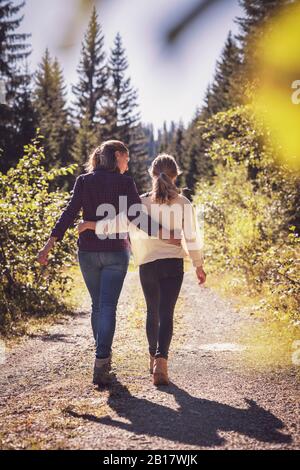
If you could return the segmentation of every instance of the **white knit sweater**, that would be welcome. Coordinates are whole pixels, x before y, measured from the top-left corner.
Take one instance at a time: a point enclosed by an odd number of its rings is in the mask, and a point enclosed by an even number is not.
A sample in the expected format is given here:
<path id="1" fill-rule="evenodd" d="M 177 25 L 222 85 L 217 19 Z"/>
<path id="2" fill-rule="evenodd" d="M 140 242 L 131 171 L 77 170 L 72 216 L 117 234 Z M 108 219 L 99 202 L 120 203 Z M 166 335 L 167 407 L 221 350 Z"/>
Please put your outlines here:
<path id="1" fill-rule="evenodd" d="M 96 223 L 96 234 L 102 237 L 104 233 L 110 236 L 117 233 L 122 233 L 129 232 L 132 252 L 135 265 L 137 266 L 160 259 L 169 258 L 184 258 L 189 255 L 194 266 L 198 267 L 203 265 L 204 261 L 202 236 L 196 218 L 194 208 L 188 199 L 180 194 L 170 205 L 152 203 L 151 196 L 148 194 L 141 197 L 143 211 L 151 216 L 151 218 L 160 223 L 165 228 L 169 230 L 173 230 L 180 233 L 182 239 L 181 246 L 176 246 L 168 243 L 156 237 L 151 237 L 128 220 L 126 214 L 122 212 L 112 219 L 104 219 Z"/>

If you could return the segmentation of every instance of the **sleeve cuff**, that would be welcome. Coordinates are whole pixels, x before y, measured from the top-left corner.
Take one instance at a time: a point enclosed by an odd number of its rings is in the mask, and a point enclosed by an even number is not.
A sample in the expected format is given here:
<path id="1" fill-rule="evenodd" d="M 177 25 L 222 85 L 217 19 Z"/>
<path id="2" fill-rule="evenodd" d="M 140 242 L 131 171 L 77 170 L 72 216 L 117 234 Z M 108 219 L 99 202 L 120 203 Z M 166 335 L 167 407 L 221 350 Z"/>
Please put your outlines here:
<path id="1" fill-rule="evenodd" d="M 97 223 L 96 221 L 95 234 L 98 235 L 104 235 L 106 234 L 104 228 L 105 230 L 105 226 L 108 225 L 107 221 L 98 221 Z"/>
<path id="2" fill-rule="evenodd" d="M 51 237 L 55 237 L 57 240 L 57 242 L 60 242 L 63 238 L 64 235 L 54 229 L 51 233 L 50 236 Z"/>
<path id="3" fill-rule="evenodd" d="M 195 268 L 200 267 L 202 267 L 204 264 L 204 258 L 202 254 L 199 258 L 192 260 L 193 265 Z"/>

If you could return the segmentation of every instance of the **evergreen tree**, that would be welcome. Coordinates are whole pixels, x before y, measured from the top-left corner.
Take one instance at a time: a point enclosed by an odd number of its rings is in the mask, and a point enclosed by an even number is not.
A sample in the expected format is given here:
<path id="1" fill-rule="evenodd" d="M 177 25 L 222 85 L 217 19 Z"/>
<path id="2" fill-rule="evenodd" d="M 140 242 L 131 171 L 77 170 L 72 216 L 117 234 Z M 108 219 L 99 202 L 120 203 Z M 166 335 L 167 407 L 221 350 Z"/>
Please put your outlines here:
<path id="1" fill-rule="evenodd" d="M 79 81 L 77 85 L 73 87 L 73 92 L 76 98 L 74 111 L 77 119 L 80 122 L 82 115 L 84 120 L 89 118 L 92 125 L 99 121 L 99 113 L 100 107 L 103 103 L 107 89 L 107 67 L 105 62 L 104 39 L 101 26 L 99 23 L 96 8 L 94 7 L 86 34 L 82 46 L 80 63 L 77 71 L 79 75 Z"/>
<path id="2" fill-rule="evenodd" d="M 195 119 L 191 122 L 195 122 L 197 120 L 197 116 L 200 120 L 200 115 L 202 120 L 205 120 L 209 118 L 213 115 L 213 97 L 211 89 L 211 84 L 209 84 L 206 90 L 202 108 L 198 109 L 196 113 L 195 114 Z"/>
<path id="3" fill-rule="evenodd" d="M 134 179 L 139 193 L 141 194 L 150 189 L 151 185 L 151 180 L 150 176 L 148 172 L 148 150 L 147 139 L 142 126 L 140 122 L 136 126 L 131 129 L 129 144 L 130 156 L 131 162 L 129 166 L 129 173 Z"/>
<path id="4" fill-rule="evenodd" d="M 16 5 L 12 1 L 4 0 L 0 0 L 0 77 L 2 92 L 2 101 L 0 104 L 0 148 L 2 152 L 0 163 L 1 170 L 5 171 L 17 161 L 24 141 L 23 130 L 22 126 L 20 127 L 19 113 L 22 108 L 28 107 L 28 96 L 27 91 L 24 95 L 24 85 L 28 92 L 30 81 L 30 76 L 22 65 L 30 53 L 30 46 L 26 43 L 30 35 L 26 34 L 21 34 L 16 32 L 22 21 L 21 11 L 24 6 L 25 2 L 22 2 Z M 24 98 L 25 102 L 21 103 Z"/>
<path id="5" fill-rule="evenodd" d="M 150 124 L 148 125 L 144 125 L 143 128 L 144 135 L 146 136 L 147 142 L 148 155 L 147 162 L 147 166 L 151 166 L 150 165 L 152 161 L 155 157 L 157 152 L 156 142 L 154 136 L 154 131 L 153 126 L 154 125 Z"/>
<path id="6" fill-rule="evenodd" d="M 17 5 L 13 5 L 13 1 L 4 0 L 0 0 L 0 72 L 2 77 L 7 80 L 6 88 L 8 100 L 13 99 L 16 91 L 16 87 L 22 83 L 24 75 L 20 71 L 18 67 L 20 62 L 27 58 L 30 54 L 29 47 L 27 41 L 30 36 L 29 34 L 21 34 L 16 32 L 23 19 L 23 16 L 17 16 L 25 5 L 25 1 Z"/>
<path id="7" fill-rule="evenodd" d="M 106 105 L 107 101 L 107 86 L 108 74 L 104 49 L 104 38 L 101 26 L 98 19 L 96 8 L 94 7 L 86 34 L 82 43 L 81 58 L 77 71 L 79 75 L 79 80 L 77 85 L 73 87 L 73 92 L 75 96 L 75 100 L 73 114 L 75 118 L 75 124 L 77 128 L 76 140 L 72 150 L 73 159 L 81 165 L 86 161 L 89 155 L 94 148 L 99 145 L 103 137 L 100 124 L 103 119 L 101 116 Z"/>
<path id="8" fill-rule="evenodd" d="M 197 181 L 204 177 L 210 178 L 214 174 L 212 160 L 206 156 L 207 144 L 202 137 L 202 132 L 199 126 L 199 122 L 205 121 L 218 112 L 226 110 L 241 102 L 241 88 L 239 83 L 241 62 L 240 59 L 240 52 L 230 32 L 220 58 L 217 62 L 215 74 L 212 84 L 208 86 L 204 100 L 203 108 L 197 111 L 196 115 L 189 126 L 183 140 L 183 149 L 182 154 L 184 159 L 183 168 L 186 185 L 193 191 L 195 185 Z"/>
<path id="9" fill-rule="evenodd" d="M 82 173 L 84 169 L 84 165 L 86 162 L 90 154 L 99 144 L 98 137 L 94 127 L 91 123 L 91 119 L 89 114 L 86 114 L 81 120 L 79 129 L 76 130 L 76 135 L 74 144 L 72 150 L 72 155 L 73 159 L 79 166 L 79 173 Z"/>
<path id="10" fill-rule="evenodd" d="M 213 163 L 206 153 L 207 145 L 202 137 L 202 132 L 200 125 L 200 123 L 208 119 L 207 114 L 207 110 L 205 107 L 201 113 L 197 110 L 196 114 L 184 134 L 182 145 L 182 152 L 184 160 L 183 164 L 183 168 L 185 179 L 185 184 L 190 190 L 192 195 L 194 192 L 195 184 L 203 178 L 210 179 L 214 172 L 214 168 Z"/>
<path id="11" fill-rule="evenodd" d="M 72 142 L 72 131 L 68 116 L 68 112 L 66 108 L 66 89 L 61 69 L 57 60 L 52 59 L 47 49 L 36 74 L 36 85 L 34 93 L 34 105 L 39 125 L 41 132 L 45 139 L 44 145 L 46 158 L 45 164 L 48 168 L 52 165 L 56 167 L 70 163 L 72 159 L 70 154 Z"/>
<path id="12" fill-rule="evenodd" d="M 230 32 L 220 58 L 217 62 L 215 74 L 212 84 L 208 86 L 205 96 L 202 108 L 198 110 L 183 137 L 182 144 L 182 153 L 184 177 L 182 179 L 189 188 L 193 191 L 196 182 L 205 177 L 209 178 L 214 174 L 212 160 L 206 156 L 207 144 L 202 137 L 202 132 L 199 123 L 205 121 L 218 112 L 227 110 L 231 107 L 240 103 L 241 99 L 241 88 L 239 83 L 241 62 L 240 57 L 240 51 Z"/>
<path id="13" fill-rule="evenodd" d="M 15 114 L 14 116 L 15 128 L 18 134 L 18 145 L 20 150 L 31 141 L 35 133 L 38 126 L 36 116 L 33 105 L 32 88 L 32 77 L 28 69 L 28 65 L 26 63 L 24 75 L 24 80 L 20 86 L 18 95 L 15 101 Z"/>
<path id="14" fill-rule="evenodd" d="M 245 91 L 249 86 L 254 88 L 256 55 L 259 51 L 254 42 L 261 37 L 262 31 L 261 27 L 270 23 L 270 19 L 291 2 L 287 0 L 239 0 L 245 12 L 245 16 L 236 20 L 240 27 L 240 33 L 235 39 L 229 34 L 220 58 L 217 63 L 214 79 L 207 89 L 203 105 L 184 133 L 182 145 L 182 158 L 186 161 L 183 165 L 186 183 L 189 188 L 194 189 L 195 184 L 203 178 L 210 179 L 214 176 L 214 163 L 208 155 L 209 140 L 203 138 L 203 133 L 207 133 L 207 129 L 201 123 L 206 121 L 217 113 L 231 108 L 244 102 L 245 98 Z M 255 177 L 257 171 L 254 166 L 251 170 L 251 178 Z M 227 132 L 224 128 L 224 138 Z"/>
<path id="15" fill-rule="evenodd" d="M 171 141 L 167 149 L 167 153 L 171 154 L 176 160 L 183 174 L 178 178 L 178 184 L 181 188 L 186 185 L 186 174 L 189 167 L 189 162 L 187 162 L 185 158 L 186 154 L 183 151 L 184 127 L 181 121 L 177 127 L 174 123 L 171 123 L 171 133 L 172 131 Z"/>
<path id="16" fill-rule="evenodd" d="M 131 87 L 131 79 L 127 77 L 128 63 L 120 34 L 118 33 L 115 39 L 114 44 L 109 61 L 110 85 L 109 106 L 110 111 L 109 124 L 109 128 L 110 132 L 125 142 L 129 142 L 131 133 L 131 129 L 135 127 L 140 121 L 140 116 L 137 110 L 138 106 L 137 99 L 137 91 Z"/>
<path id="17" fill-rule="evenodd" d="M 203 107 L 207 106 L 210 116 L 220 111 L 224 111 L 238 104 L 241 102 L 240 91 L 239 75 L 241 64 L 240 55 L 240 51 L 232 36 L 230 31 L 220 58 L 217 62 L 216 66 L 216 70 L 213 82 L 206 95 L 206 103 Z"/>
<path id="18" fill-rule="evenodd" d="M 164 122 L 162 131 L 160 133 L 159 152 L 160 153 L 167 152 L 170 142 L 170 137 L 167 124 L 165 120 Z"/>
<path id="19" fill-rule="evenodd" d="M 242 61 L 243 65 L 241 81 L 243 83 L 249 83 L 255 79 L 255 68 L 257 56 L 259 53 L 256 42 L 262 35 L 264 25 L 270 24 L 270 20 L 277 15 L 280 10 L 292 3 L 298 3 L 300 0 L 240 0 L 240 4 L 244 11 L 244 17 L 237 18 L 236 22 L 240 28 L 240 32 L 237 37 L 242 55 Z"/>
<path id="20" fill-rule="evenodd" d="M 137 92 L 131 85 L 131 79 L 127 76 L 128 64 L 125 52 L 119 32 L 115 39 L 113 48 L 110 55 L 109 64 L 110 81 L 109 86 L 110 91 L 108 102 L 106 106 L 106 116 L 102 115 L 106 123 L 102 127 L 102 131 L 105 138 L 114 138 L 122 141 L 129 146 L 131 162 L 130 167 L 130 173 L 134 178 L 138 189 L 141 193 L 148 188 L 149 180 L 147 170 L 147 140 L 140 123 L 140 115 L 138 111 Z"/>
<path id="21" fill-rule="evenodd" d="M 245 15 L 237 19 L 236 21 L 240 27 L 240 33 L 237 37 L 241 43 L 242 49 L 246 49 L 249 43 L 249 39 L 260 34 L 260 28 L 269 22 L 278 12 L 278 11 L 291 3 L 297 3 L 299 0 L 276 0 L 239 0 L 240 6 L 243 8 Z"/>
<path id="22" fill-rule="evenodd" d="M 157 147 L 159 153 L 172 153 L 172 152 L 174 148 L 174 141 L 175 143 L 178 127 L 173 120 L 171 121 L 169 129 L 166 121 L 164 121 L 163 125 L 163 129 L 158 131 Z M 181 124 L 178 125 L 181 126 Z"/>

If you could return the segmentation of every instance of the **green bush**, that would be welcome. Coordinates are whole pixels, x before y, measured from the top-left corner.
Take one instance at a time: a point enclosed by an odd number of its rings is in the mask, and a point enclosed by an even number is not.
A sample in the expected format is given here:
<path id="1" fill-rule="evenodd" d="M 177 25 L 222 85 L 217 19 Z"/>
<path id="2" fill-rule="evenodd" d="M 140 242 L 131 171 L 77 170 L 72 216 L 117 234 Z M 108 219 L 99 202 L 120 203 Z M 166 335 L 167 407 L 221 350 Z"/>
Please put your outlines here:
<path id="1" fill-rule="evenodd" d="M 49 234 L 68 198 L 68 194 L 60 191 L 50 191 L 49 185 L 58 177 L 70 175 L 75 171 L 76 165 L 65 168 L 46 171 L 42 165 L 44 154 L 38 136 L 32 143 L 24 148 L 24 156 L 20 160 L 16 168 L 11 168 L 6 175 L 0 172 L 0 222 L 1 226 L 0 241 L 0 332 L 6 332 L 18 319 L 33 315 L 44 315 L 55 312 L 64 308 L 64 304 L 61 300 L 68 289 L 70 284 L 67 269 L 74 261 L 75 244 L 76 238 L 75 233 L 69 230 L 63 241 L 53 250 L 47 267 L 41 267 L 37 262 L 37 254 L 49 236 Z"/>
<path id="2" fill-rule="evenodd" d="M 299 220 L 299 178 L 289 169 L 278 165 L 274 157 L 276 148 L 268 139 L 266 132 L 261 125 L 253 120 L 250 106 L 233 108 L 226 112 L 218 113 L 205 123 L 200 124 L 206 140 L 208 154 L 214 162 L 216 176 L 210 181 L 203 180 L 198 184 L 194 202 L 205 205 L 205 251 L 208 267 L 214 272 L 232 272 L 239 283 L 244 283 L 247 292 L 261 295 L 261 301 L 257 307 L 259 311 L 274 318 L 294 319 L 299 318 L 300 304 L 299 257 L 300 252 L 299 237 L 294 222 Z"/>

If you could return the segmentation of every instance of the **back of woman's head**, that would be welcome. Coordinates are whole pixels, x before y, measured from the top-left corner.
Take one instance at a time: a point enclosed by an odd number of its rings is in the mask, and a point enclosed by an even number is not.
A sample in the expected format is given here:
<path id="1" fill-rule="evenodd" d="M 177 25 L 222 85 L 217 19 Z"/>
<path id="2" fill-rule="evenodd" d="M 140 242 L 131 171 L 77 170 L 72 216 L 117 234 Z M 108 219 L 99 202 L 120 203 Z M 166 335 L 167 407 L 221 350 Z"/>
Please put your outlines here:
<path id="1" fill-rule="evenodd" d="M 116 140 L 110 140 L 104 142 L 92 152 L 85 167 L 88 172 L 91 172 L 99 168 L 114 172 L 119 172 L 117 163 L 116 152 L 127 153 L 129 152 L 128 148 L 123 142 Z"/>
<path id="2" fill-rule="evenodd" d="M 149 172 L 153 180 L 152 197 L 153 202 L 161 204 L 168 204 L 177 197 L 180 191 L 175 184 L 175 180 L 181 173 L 180 169 L 173 156 L 166 154 L 159 154 L 154 160 L 149 170 Z"/>

